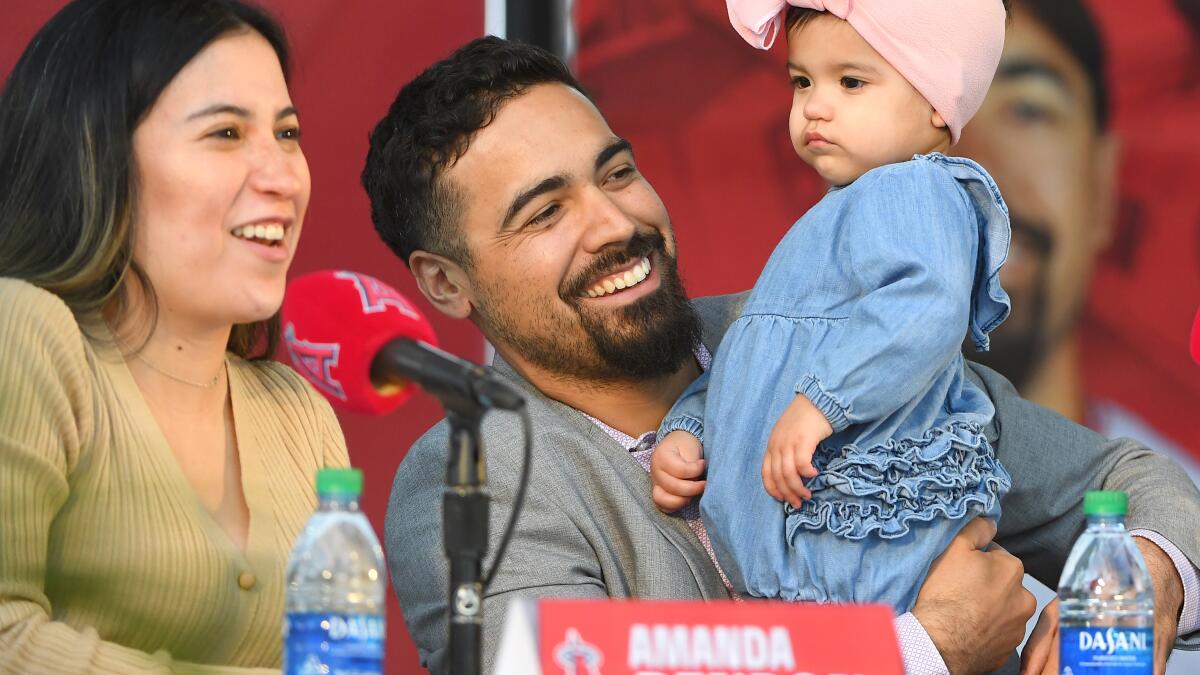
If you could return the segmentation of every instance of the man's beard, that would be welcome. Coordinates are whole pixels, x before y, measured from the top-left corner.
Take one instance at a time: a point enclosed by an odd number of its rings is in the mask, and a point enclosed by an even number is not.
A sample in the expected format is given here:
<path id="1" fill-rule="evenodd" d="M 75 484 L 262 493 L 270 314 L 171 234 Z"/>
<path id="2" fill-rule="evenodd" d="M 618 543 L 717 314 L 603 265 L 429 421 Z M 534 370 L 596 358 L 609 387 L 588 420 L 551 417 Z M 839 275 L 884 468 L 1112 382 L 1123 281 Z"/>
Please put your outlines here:
<path id="1" fill-rule="evenodd" d="M 1014 235 L 1024 237 L 1029 255 L 1035 259 L 1036 272 L 1028 296 L 1023 299 L 1028 306 L 1021 309 L 1027 316 L 1023 326 L 1012 324 L 1014 316 L 990 335 L 990 349 L 986 352 L 967 351 L 967 356 L 972 360 L 995 370 L 1006 377 L 1020 392 L 1029 385 L 1032 377 L 1043 364 L 1054 342 L 1048 316 L 1048 268 L 1054 245 L 1049 227 L 1013 216 L 1010 221 Z"/>
<path id="2" fill-rule="evenodd" d="M 484 330 L 532 364 L 553 374 L 582 383 L 597 382 L 640 381 L 673 374 L 693 355 L 701 336 L 700 322 L 688 299 L 677 269 L 677 261 L 667 253 L 664 236 L 657 231 L 635 233 L 624 249 L 606 251 L 559 289 L 559 297 L 572 312 L 567 314 L 554 307 L 539 308 L 529 305 L 519 308 L 536 324 L 540 323 L 540 330 L 522 330 L 512 316 L 495 310 L 491 302 L 481 302 L 480 321 Z M 618 309 L 587 307 L 582 301 L 587 286 L 596 277 L 643 257 L 649 258 L 657 269 L 661 286 L 652 293 Z"/>

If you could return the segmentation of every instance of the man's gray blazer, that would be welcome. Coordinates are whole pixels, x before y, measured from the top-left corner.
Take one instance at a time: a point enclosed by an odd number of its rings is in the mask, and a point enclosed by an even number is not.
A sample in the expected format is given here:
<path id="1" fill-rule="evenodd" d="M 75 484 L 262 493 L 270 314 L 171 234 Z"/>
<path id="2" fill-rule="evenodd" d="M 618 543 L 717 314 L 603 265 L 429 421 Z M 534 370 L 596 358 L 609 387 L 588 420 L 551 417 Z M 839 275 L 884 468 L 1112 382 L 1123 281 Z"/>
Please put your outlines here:
<path id="1" fill-rule="evenodd" d="M 622 597 L 686 599 L 727 598 L 726 590 L 700 542 L 680 518 L 659 513 L 651 501 L 649 476 L 622 447 L 579 412 L 544 396 L 502 361 L 494 369 L 520 387 L 527 399 L 535 436 L 530 484 L 517 529 L 484 602 L 484 667 L 490 672 L 508 600 L 516 596 L 589 598 Z M 1128 527 L 1154 530 L 1178 546 L 1194 564 L 1200 557 L 1200 493 L 1176 464 L 1129 440 L 1110 441 L 1047 410 L 1022 400 L 1005 378 L 984 367 L 970 363 L 968 375 L 992 397 L 997 413 L 986 434 L 1013 479 L 1013 489 L 1003 501 L 997 542 L 1024 561 L 1026 572 L 1054 588 L 1073 541 L 1083 529 L 1082 496 L 1087 489 L 1125 490 L 1131 494 Z M 444 419 L 416 441 L 397 470 L 386 519 L 385 547 L 393 585 L 424 666 L 438 674 L 446 664 L 448 574 L 442 546 L 442 495 L 447 457 L 448 429 Z M 491 498 L 489 555 L 494 553 L 510 513 L 522 456 L 522 431 L 516 415 L 495 412 L 485 420 L 482 434 Z M 713 354 L 746 295 L 699 299 L 695 303 L 704 327 L 704 343 Z M 1200 635 L 1190 635 L 1189 646 L 1200 644 Z"/>

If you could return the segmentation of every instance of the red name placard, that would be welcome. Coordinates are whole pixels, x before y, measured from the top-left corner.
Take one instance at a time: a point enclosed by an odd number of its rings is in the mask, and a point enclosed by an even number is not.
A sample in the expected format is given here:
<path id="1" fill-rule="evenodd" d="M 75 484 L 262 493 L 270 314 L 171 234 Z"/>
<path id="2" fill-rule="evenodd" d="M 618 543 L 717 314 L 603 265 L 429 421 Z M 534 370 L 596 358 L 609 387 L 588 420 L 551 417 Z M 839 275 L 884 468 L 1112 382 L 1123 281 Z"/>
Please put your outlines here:
<path id="1" fill-rule="evenodd" d="M 542 600 L 538 606 L 538 644 L 543 675 L 902 675 L 903 669 L 890 608 L 878 605 L 825 605 L 773 602 L 682 602 Z"/>

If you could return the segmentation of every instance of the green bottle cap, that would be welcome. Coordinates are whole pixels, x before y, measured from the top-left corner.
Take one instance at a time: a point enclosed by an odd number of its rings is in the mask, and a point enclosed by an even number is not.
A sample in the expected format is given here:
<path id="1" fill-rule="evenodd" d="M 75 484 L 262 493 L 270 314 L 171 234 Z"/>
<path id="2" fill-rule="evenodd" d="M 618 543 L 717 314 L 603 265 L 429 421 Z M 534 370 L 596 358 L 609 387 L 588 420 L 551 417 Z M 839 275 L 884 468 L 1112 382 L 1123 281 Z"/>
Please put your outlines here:
<path id="1" fill-rule="evenodd" d="M 1121 491 L 1086 491 L 1084 499 L 1084 515 L 1126 515 L 1128 508 L 1128 497 L 1126 493 Z"/>
<path id="2" fill-rule="evenodd" d="M 318 471 L 316 481 L 316 490 L 319 495 L 328 495 L 332 494 L 353 495 L 357 496 L 361 495 L 363 486 L 363 475 L 361 469 L 351 468 L 325 468 Z"/>

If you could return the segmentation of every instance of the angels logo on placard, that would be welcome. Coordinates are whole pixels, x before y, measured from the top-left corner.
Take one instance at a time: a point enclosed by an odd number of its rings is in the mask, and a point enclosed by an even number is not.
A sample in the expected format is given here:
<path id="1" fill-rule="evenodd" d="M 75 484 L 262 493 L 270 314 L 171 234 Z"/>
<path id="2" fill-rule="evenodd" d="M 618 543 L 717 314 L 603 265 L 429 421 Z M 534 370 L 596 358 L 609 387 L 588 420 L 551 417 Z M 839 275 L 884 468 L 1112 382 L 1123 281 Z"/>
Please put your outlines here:
<path id="1" fill-rule="evenodd" d="M 325 392 L 343 401 L 347 399 L 344 388 L 340 382 L 333 377 L 331 369 L 338 365 L 340 343 L 318 343 L 297 339 L 293 323 L 289 322 L 285 328 L 285 344 L 293 364 L 298 370 L 302 370 L 310 382 Z"/>
<path id="2" fill-rule="evenodd" d="M 565 640 L 554 648 L 554 660 L 563 670 L 564 675 L 600 675 L 600 667 L 603 662 L 603 655 L 597 647 L 583 640 L 578 630 L 571 628 L 567 628 Z"/>

